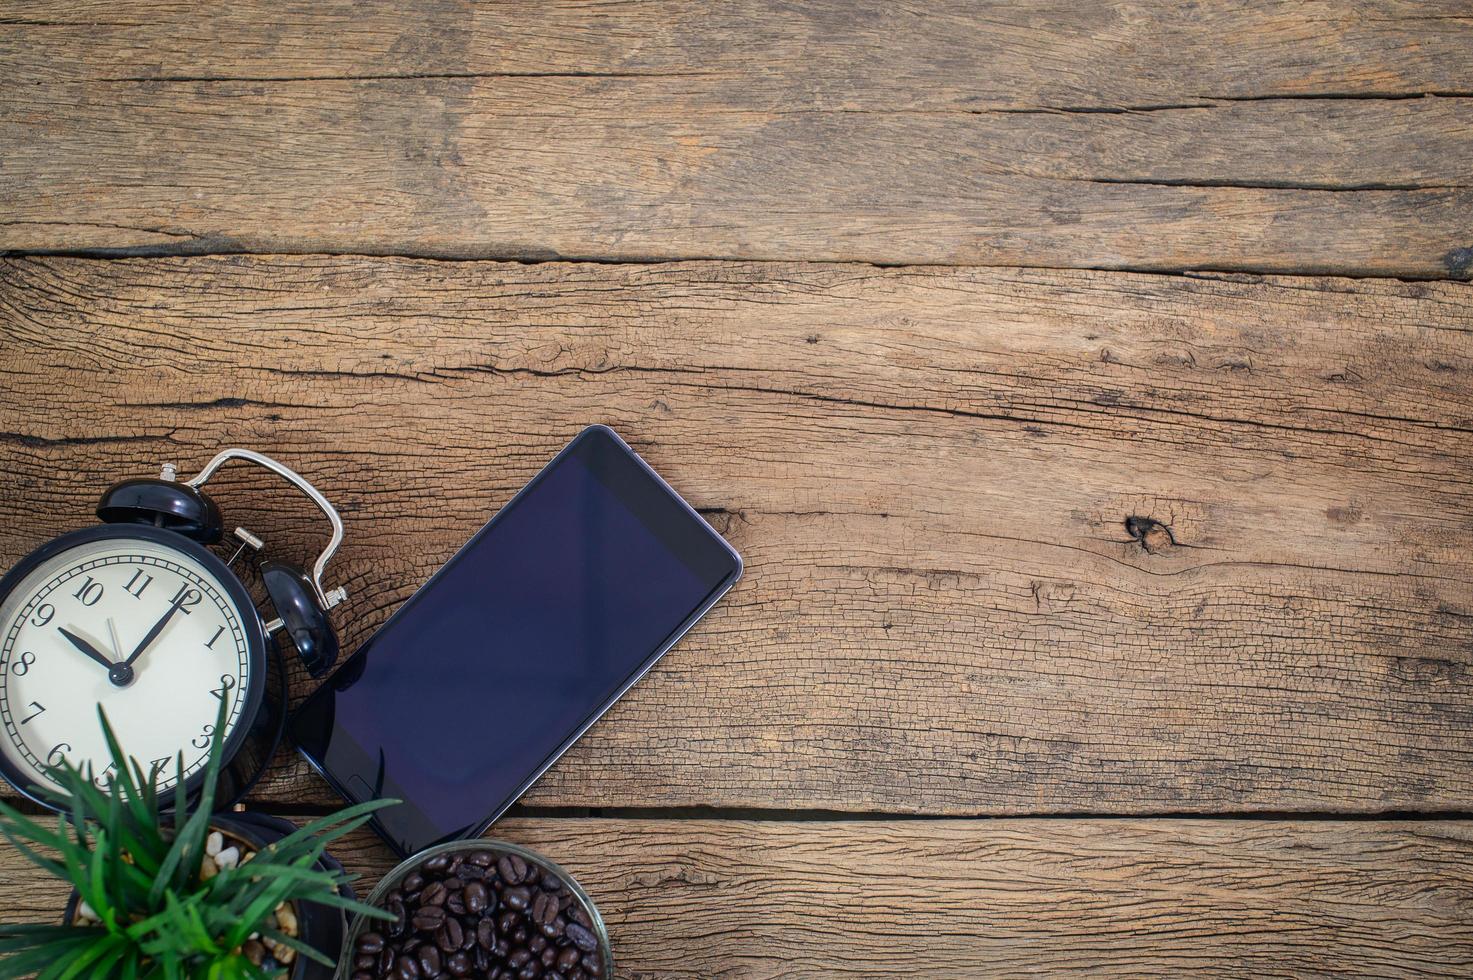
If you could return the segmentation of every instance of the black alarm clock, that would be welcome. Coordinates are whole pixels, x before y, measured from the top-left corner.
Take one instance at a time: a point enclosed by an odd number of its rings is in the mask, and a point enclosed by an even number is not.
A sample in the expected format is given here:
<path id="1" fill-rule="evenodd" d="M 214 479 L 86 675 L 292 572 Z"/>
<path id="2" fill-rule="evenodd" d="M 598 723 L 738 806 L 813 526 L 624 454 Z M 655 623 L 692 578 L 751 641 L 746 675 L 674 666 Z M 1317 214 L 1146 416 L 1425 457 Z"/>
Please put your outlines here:
<path id="1" fill-rule="evenodd" d="M 338 643 L 326 611 L 346 597 L 343 589 L 323 591 L 322 571 L 342 540 L 342 523 L 335 509 L 315 487 L 284 464 L 247 449 L 226 449 L 190 480 L 178 482 L 173 465 L 165 465 L 159 479 L 128 479 L 106 490 L 96 510 L 104 524 L 62 535 L 32 552 L 0 580 L 0 775 L 33 801 L 55 805 L 36 791 L 37 784 L 55 786 L 47 770 L 63 761 L 91 768 L 100 787 L 113 775 L 96 708 L 103 707 L 120 743 L 145 772 L 156 771 L 161 790 L 174 790 L 182 757 L 186 793 L 199 788 L 221 702 L 227 702 L 219 803 L 227 804 L 244 795 L 266 765 L 280 740 L 285 702 L 285 674 L 275 639 L 285 633 L 313 677 L 323 675 L 337 659 Z M 261 540 L 237 527 L 238 546 L 228 560 L 209 549 L 223 538 L 221 511 L 200 489 L 223 464 L 234 458 L 258 464 L 285 478 L 319 507 L 331 523 L 332 536 L 309 575 L 293 565 L 269 560 L 261 563 L 261 582 L 276 612 L 269 622 L 258 612 L 249 590 L 231 568 L 243 553 L 261 550 Z"/>

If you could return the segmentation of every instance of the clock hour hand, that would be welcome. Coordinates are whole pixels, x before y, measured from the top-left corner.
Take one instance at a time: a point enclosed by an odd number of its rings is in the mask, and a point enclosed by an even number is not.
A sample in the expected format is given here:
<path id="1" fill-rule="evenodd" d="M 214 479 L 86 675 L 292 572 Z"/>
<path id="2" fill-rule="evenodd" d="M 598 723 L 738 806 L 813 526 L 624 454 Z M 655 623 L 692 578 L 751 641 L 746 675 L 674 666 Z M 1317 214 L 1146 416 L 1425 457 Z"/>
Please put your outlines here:
<path id="1" fill-rule="evenodd" d="M 95 648 L 86 640 L 65 628 L 58 627 L 59 632 L 72 644 L 82 652 L 105 668 L 111 669 L 114 663 Z"/>
<path id="2" fill-rule="evenodd" d="M 170 604 L 169 608 L 160 620 L 150 629 L 127 659 L 123 662 L 123 666 L 130 667 L 145 651 L 158 636 L 173 617 L 183 605 L 182 600 Z"/>

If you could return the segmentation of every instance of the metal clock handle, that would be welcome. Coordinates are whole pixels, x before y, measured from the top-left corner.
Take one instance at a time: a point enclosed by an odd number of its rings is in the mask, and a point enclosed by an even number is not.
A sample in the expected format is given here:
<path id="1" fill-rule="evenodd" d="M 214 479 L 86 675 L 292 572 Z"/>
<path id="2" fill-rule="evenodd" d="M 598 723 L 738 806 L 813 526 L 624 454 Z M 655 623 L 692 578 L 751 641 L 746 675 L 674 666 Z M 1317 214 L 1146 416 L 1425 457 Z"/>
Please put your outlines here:
<path id="1" fill-rule="evenodd" d="M 195 476 L 183 483 L 196 489 L 201 488 L 224 463 L 232 459 L 240 459 L 257 464 L 277 474 L 289 482 L 315 503 L 333 526 L 330 540 L 313 565 L 311 580 L 323 609 L 329 609 L 346 599 L 347 593 L 342 586 L 326 592 L 322 584 L 322 576 L 328 562 L 339 546 L 343 537 L 343 524 L 336 510 L 321 492 L 306 479 L 284 464 L 258 452 L 241 448 L 230 448 L 220 452 Z M 171 478 L 172 466 L 166 466 L 164 478 Z"/>

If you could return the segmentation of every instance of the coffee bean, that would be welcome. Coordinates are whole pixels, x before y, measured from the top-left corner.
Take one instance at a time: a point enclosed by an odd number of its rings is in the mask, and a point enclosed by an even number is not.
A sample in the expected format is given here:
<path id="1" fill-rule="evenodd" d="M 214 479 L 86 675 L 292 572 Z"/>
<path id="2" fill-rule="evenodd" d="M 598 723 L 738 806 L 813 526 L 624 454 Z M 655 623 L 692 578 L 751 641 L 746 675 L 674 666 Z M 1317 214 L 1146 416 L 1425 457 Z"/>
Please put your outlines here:
<path id="1" fill-rule="evenodd" d="M 466 863 L 481 868 L 486 868 L 493 864 L 495 860 L 494 855 L 488 851 L 477 851 L 470 854 L 466 859 Z"/>
<path id="2" fill-rule="evenodd" d="M 415 914 L 411 921 L 415 929 L 421 932 L 432 932 L 440 927 L 444 923 L 446 916 L 444 909 L 437 906 L 426 906 L 420 908 Z"/>
<path id="3" fill-rule="evenodd" d="M 407 895 L 419 892 L 423 888 L 425 879 L 419 872 L 411 872 L 404 880 L 401 885 L 401 890 Z"/>
<path id="4" fill-rule="evenodd" d="M 377 932 L 369 931 L 360 936 L 357 942 L 357 948 L 361 953 L 376 954 L 384 948 L 384 937 Z"/>
<path id="5" fill-rule="evenodd" d="M 518 946 L 507 956 L 507 965 L 514 969 L 518 969 L 531 959 L 532 955 L 526 947 L 522 946 Z"/>
<path id="6" fill-rule="evenodd" d="M 450 858 L 444 853 L 438 854 L 424 862 L 423 869 L 430 874 L 441 875 L 446 871 L 450 864 Z"/>
<path id="7" fill-rule="evenodd" d="M 373 980 L 372 974 L 368 972 L 360 970 L 352 974 L 350 980 Z"/>
<path id="8" fill-rule="evenodd" d="M 481 881 L 473 881 L 467 885 L 464 891 L 464 904 L 469 911 L 479 913 L 485 911 L 488 907 L 489 892 Z"/>
<path id="9" fill-rule="evenodd" d="M 486 872 L 484 867 L 467 862 L 455 870 L 456 880 L 467 881 L 480 881 L 485 878 Z"/>
<path id="10" fill-rule="evenodd" d="M 561 936 L 565 933 L 567 922 L 562 915 L 556 915 L 552 921 L 541 926 L 541 929 L 544 935 L 551 939 Z"/>
<path id="11" fill-rule="evenodd" d="M 545 937 L 538 935 L 533 935 L 528 942 L 528 948 L 531 953 L 540 955 L 547 946 L 547 941 Z"/>
<path id="12" fill-rule="evenodd" d="M 533 900 L 531 908 L 533 919 L 540 925 L 547 925 L 558 913 L 557 899 L 553 896 L 544 891 L 539 891 Z"/>
<path id="13" fill-rule="evenodd" d="M 482 948 L 489 950 L 492 948 L 495 932 L 495 923 L 489 919 L 483 919 L 478 923 L 476 932 L 478 945 Z"/>
<path id="14" fill-rule="evenodd" d="M 445 885 L 439 881 L 434 881 L 426 886 L 420 896 L 420 905 L 436 906 L 443 905 L 448 895 Z"/>
<path id="15" fill-rule="evenodd" d="M 436 943 L 447 953 L 454 952 L 460 948 L 464 937 L 463 928 L 460 922 L 453 918 L 449 918 L 445 923 L 437 935 Z"/>
<path id="16" fill-rule="evenodd" d="M 458 977 L 466 976 L 471 972 L 472 966 L 471 958 L 463 952 L 458 952 L 447 958 L 446 967 L 451 974 Z"/>
<path id="17" fill-rule="evenodd" d="M 567 924 L 566 935 L 576 947 L 586 953 L 592 952 L 598 948 L 598 942 L 596 936 L 589 929 L 577 922 Z"/>
<path id="18" fill-rule="evenodd" d="M 517 914 L 509 908 L 501 913 L 496 923 L 498 933 L 505 935 L 509 935 L 515 928 L 518 918 Z"/>
<path id="19" fill-rule="evenodd" d="M 528 870 L 527 862 L 517 855 L 509 854 L 502 856 L 497 863 L 498 870 L 502 878 L 510 884 L 520 884 L 526 877 Z"/>
<path id="20" fill-rule="evenodd" d="M 585 928 L 592 929 L 592 921 L 585 909 L 580 905 L 576 904 L 571 906 L 568 915 L 572 920 Z"/>
<path id="21" fill-rule="evenodd" d="M 565 976 L 561 973 L 556 971 L 550 971 L 545 973 L 544 974 L 544 980 L 566 980 Z"/>
<path id="22" fill-rule="evenodd" d="M 422 975 L 417 961 L 414 957 L 405 956 L 400 958 L 397 965 L 397 976 L 403 980 L 416 980 Z"/>
<path id="23" fill-rule="evenodd" d="M 440 950 L 434 946 L 425 946 L 418 951 L 418 959 L 422 972 L 429 977 L 433 977 L 441 972 L 442 964 L 442 958 Z"/>
<path id="24" fill-rule="evenodd" d="M 598 953 L 594 952 L 586 952 L 580 960 L 580 964 L 584 970 L 592 976 L 596 977 L 602 975 L 602 962 Z"/>
<path id="25" fill-rule="evenodd" d="M 386 946 L 379 955 L 378 971 L 380 975 L 388 975 L 395 963 L 396 955 L 392 948 Z"/>
<path id="26" fill-rule="evenodd" d="M 518 924 L 511 934 L 510 938 L 513 944 L 525 944 L 531 934 L 524 925 Z"/>
<path id="27" fill-rule="evenodd" d="M 539 958 L 544 968 L 551 967 L 555 960 L 557 953 L 557 948 L 549 945 L 544 948 L 541 953 Z"/>
<path id="28" fill-rule="evenodd" d="M 570 970 L 578 964 L 580 957 L 579 952 L 574 948 L 570 946 L 561 948 L 556 958 L 555 963 L 559 972 L 566 972 Z"/>
<path id="29" fill-rule="evenodd" d="M 533 960 L 524 965 L 520 971 L 516 974 L 518 980 L 538 980 L 542 975 L 543 970 L 540 962 Z"/>
<path id="30" fill-rule="evenodd" d="M 502 896 L 503 903 L 511 909 L 519 912 L 527 909 L 530 901 L 530 893 L 528 889 L 521 886 L 506 889 Z"/>

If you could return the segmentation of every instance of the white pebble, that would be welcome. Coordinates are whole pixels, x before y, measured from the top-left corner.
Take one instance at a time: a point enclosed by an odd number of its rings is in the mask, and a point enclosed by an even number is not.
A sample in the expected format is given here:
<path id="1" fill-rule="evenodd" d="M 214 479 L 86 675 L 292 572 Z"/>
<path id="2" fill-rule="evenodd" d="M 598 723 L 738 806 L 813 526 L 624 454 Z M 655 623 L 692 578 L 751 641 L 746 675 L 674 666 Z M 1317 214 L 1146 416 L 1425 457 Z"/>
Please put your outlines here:
<path id="1" fill-rule="evenodd" d="M 239 864 L 240 858 L 240 852 L 237 847 L 231 846 L 220 851 L 214 858 L 221 871 L 222 870 L 233 868 Z"/>
<path id="2" fill-rule="evenodd" d="M 86 901 L 80 901 L 76 911 L 76 917 L 81 920 L 88 921 L 100 921 L 96 913 Z"/>
<path id="3" fill-rule="evenodd" d="M 219 854 L 224 847 L 223 836 L 220 832 L 213 832 L 208 835 L 205 848 L 206 854 L 213 857 Z"/>

